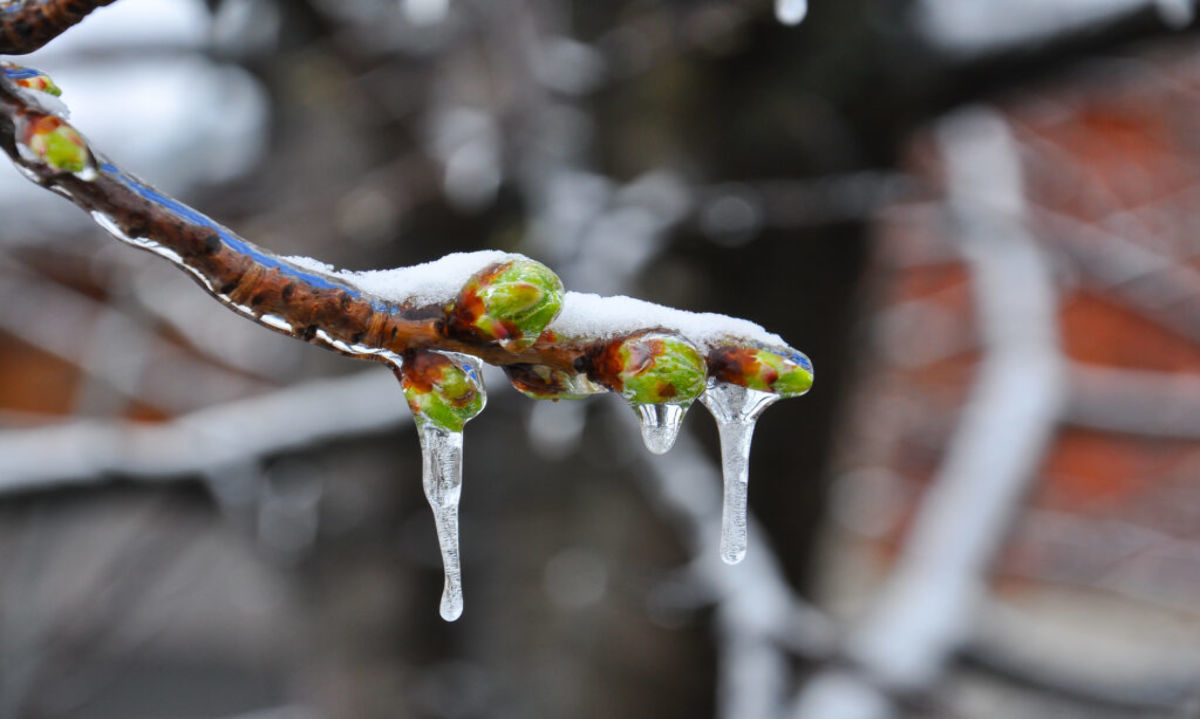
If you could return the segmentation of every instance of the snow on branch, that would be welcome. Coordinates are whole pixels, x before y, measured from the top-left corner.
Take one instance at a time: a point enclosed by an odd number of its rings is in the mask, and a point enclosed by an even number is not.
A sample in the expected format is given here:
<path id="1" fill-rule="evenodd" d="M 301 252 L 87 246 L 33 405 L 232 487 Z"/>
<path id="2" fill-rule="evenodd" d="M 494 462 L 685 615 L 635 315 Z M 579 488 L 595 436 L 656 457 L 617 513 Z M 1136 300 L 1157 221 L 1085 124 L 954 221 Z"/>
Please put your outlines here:
<path id="1" fill-rule="evenodd" d="M 349 355 L 398 364 L 405 352 L 436 350 L 463 353 L 506 368 L 519 390 L 536 397 L 567 398 L 611 390 L 638 404 L 688 404 L 704 390 L 706 377 L 783 396 L 802 395 L 812 381 L 808 359 L 753 323 L 717 315 L 685 312 L 627 298 L 567 293 L 551 270 L 521 255 L 496 252 L 457 254 L 418 267 L 372 272 L 344 272 L 307 258 L 281 257 L 248 242 L 197 211 L 161 193 L 98 154 L 64 118 L 53 83 L 36 71 L 8 65 L 0 89 L 0 144 L 27 178 L 72 200 L 119 240 L 161 255 L 189 273 L 223 304 L 267 327 Z"/>
<path id="2" fill-rule="evenodd" d="M 416 423 L 423 452 L 423 485 L 435 515 L 447 578 L 440 614 L 452 621 L 462 612 L 457 525 L 462 473 L 462 437 L 465 425 L 487 406 L 481 363 L 501 366 L 516 389 L 535 399 L 577 399 L 609 391 L 618 393 L 636 409 L 647 448 L 661 455 L 673 446 L 687 409 L 699 398 L 720 426 L 725 483 L 721 554 L 726 563 L 739 563 L 745 554 L 748 525 L 746 497 L 751 436 L 758 416 L 774 401 L 807 393 L 814 376 L 810 359 L 753 323 L 720 315 L 686 312 L 626 297 L 605 297 L 566 291 L 560 278 L 546 266 L 522 255 L 493 251 L 454 254 L 414 267 L 364 272 L 343 271 L 307 257 L 283 257 L 251 243 L 197 211 L 149 186 L 102 155 L 67 120 L 57 84 L 37 70 L 0 62 L 0 146 L 29 180 L 76 203 L 117 240 L 162 257 L 187 273 L 224 306 L 265 327 L 349 356 L 388 363 L 397 375 Z M 85 446 L 95 438 L 86 433 L 73 439 Z"/>

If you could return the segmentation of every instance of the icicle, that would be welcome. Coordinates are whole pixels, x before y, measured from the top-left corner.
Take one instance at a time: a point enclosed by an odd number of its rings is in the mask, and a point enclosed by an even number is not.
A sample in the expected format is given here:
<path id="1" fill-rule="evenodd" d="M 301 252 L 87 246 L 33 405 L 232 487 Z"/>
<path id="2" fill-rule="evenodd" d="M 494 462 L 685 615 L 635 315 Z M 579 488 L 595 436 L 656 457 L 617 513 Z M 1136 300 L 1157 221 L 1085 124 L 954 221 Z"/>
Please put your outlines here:
<path id="1" fill-rule="evenodd" d="M 751 442 L 756 421 L 765 409 L 779 399 L 779 395 L 727 383 L 712 382 L 700 399 L 717 422 L 720 437 L 724 488 L 720 550 L 722 560 L 729 564 L 737 564 L 746 554 L 748 518 L 747 501 Z"/>
<path id="2" fill-rule="evenodd" d="M 638 404 L 633 406 L 639 418 L 642 438 L 647 449 L 655 454 L 664 454 L 672 448 L 676 440 L 684 417 L 690 404 Z"/>
<path id="3" fill-rule="evenodd" d="M 465 354 L 419 351 L 406 356 L 405 360 L 397 365 L 406 397 L 418 428 L 423 458 L 422 479 L 424 492 L 433 512 L 444 569 L 445 580 L 439 615 L 447 621 L 454 621 L 462 615 L 463 602 L 459 542 L 458 508 L 461 492 L 463 454 L 463 430 L 466 423 L 481 412 L 486 403 L 486 392 L 482 382 L 482 361 Z"/>
<path id="4" fill-rule="evenodd" d="M 803 21 L 807 14 L 808 10 L 808 0 L 776 0 L 776 6 L 775 10 L 777 19 L 780 23 L 791 26 L 797 25 Z"/>
<path id="5" fill-rule="evenodd" d="M 463 433 L 443 429 L 432 424 L 426 424 L 419 429 L 423 458 L 423 490 L 432 509 L 443 563 L 445 579 L 439 614 L 445 621 L 455 621 L 462 615 L 463 601 L 459 544 L 458 510 L 461 492 Z"/>

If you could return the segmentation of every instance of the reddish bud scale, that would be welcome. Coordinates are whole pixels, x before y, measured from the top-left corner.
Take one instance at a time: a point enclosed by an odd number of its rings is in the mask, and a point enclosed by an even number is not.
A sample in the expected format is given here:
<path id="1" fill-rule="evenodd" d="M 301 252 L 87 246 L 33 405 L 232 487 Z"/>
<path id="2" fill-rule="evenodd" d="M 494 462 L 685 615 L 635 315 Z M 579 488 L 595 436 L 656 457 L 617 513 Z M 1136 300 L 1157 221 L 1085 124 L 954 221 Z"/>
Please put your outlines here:
<path id="1" fill-rule="evenodd" d="M 44 76 L 35 77 L 15 80 L 15 84 L 22 87 L 38 91 L 46 92 L 52 87 Z"/>
<path id="2" fill-rule="evenodd" d="M 627 339 L 622 337 L 614 339 L 602 345 L 592 354 L 588 357 L 587 368 L 587 374 L 590 379 L 618 393 L 622 392 L 624 388 L 621 376 L 624 365 L 620 352 L 621 345 Z"/>
<path id="3" fill-rule="evenodd" d="M 25 124 L 19 140 L 26 144 L 31 144 L 36 136 L 49 134 L 62 127 L 68 125 L 65 121 L 58 117 L 50 115 L 31 116 Z M 72 141 L 82 147 L 84 146 L 81 140 L 77 141 L 72 138 Z"/>
<path id="4" fill-rule="evenodd" d="M 495 329 L 495 337 L 488 337 L 476 326 L 476 322 L 485 315 L 487 311 L 485 303 L 478 293 L 478 289 L 494 280 L 497 274 L 505 267 L 505 263 L 496 263 L 474 276 L 458 297 L 449 312 L 445 325 L 449 334 L 456 337 L 485 340 L 506 339 L 520 334 L 512 323 L 500 321 Z"/>
<path id="5" fill-rule="evenodd" d="M 565 379 L 566 373 L 554 373 L 543 370 L 539 371 L 539 365 L 522 364 L 508 365 L 504 369 L 511 383 L 520 391 L 527 394 L 550 398 L 566 393 L 568 389 Z"/>
<path id="6" fill-rule="evenodd" d="M 405 354 L 402 369 L 402 377 L 414 390 L 422 392 L 432 392 L 435 384 L 441 380 L 447 367 L 453 364 L 449 358 L 441 354 L 430 352 L 410 352 Z"/>
<path id="7" fill-rule="evenodd" d="M 724 346 L 710 353 L 708 360 L 710 375 L 719 381 L 744 386 L 747 378 L 764 373 L 769 374 L 770 378 L 764 377 L 768 384 L 772 383 L 778 378 L 778 374 L 771 368 L 764 368 L 757 358 L 756 354 L 757 350 L 750 347 L 742 347 Z"/>

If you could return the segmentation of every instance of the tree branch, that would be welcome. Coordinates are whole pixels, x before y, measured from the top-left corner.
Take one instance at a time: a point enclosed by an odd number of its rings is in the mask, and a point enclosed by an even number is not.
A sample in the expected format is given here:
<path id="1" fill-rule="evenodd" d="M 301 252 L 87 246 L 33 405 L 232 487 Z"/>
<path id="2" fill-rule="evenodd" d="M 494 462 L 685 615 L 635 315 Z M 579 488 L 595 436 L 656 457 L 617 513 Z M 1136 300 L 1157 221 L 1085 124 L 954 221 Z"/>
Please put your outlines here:
<path id="1" fill-rule="evenodd" d="M 216 467 L 231 466 L 342 437 L 389 429 L 406 423 L 411 419 L 402 399 L 394 395 L 395 381 L 387 372 L 369 371 L 346 377 L 313 382 L 189 413 L 169 422 L 155 424 L 85 420 L 31 429 L 0 432 L 0 495 L 103 482 L 114 476 L 167 479 L 198 475 Z"/>
<path id="2" fill-rule="evenodd" d="M 0 2 L 0 54 L 18 55 L 32 52 L 40 48 L 63 32 L 81 21 L 96 8 L 111 4 L 114 0 L 16 0 L 8 2 Z"/>
<path id="3" fill-rule="evenodd" d="M 484 253 L 447 262 L 452 277 L 436 291 L 406 288 L 448 268 L 427 266 L 427 272 L 347 273 L 305 258 L 284 258 L 254 245 L 195 210 L 155 190 L 94 151 L 58 111 L 57 86 L 38 72 L 5 64 L 0 82 L 0 145 L 29 179 L 71 200 L 116 238 L 167 259 L 188 273 L 224 305 L 262 325 L 348 355 L 398 364 L 406 353 L 433 350 L 466 353 L 507 369 L 516 387 L 530 396 L 553 398 L 580 396 L 608 389 L 638 403 L 689 403 L 703 391 L 705 377 L 788 396 L 803 394 L 811 383 L 811 362 L 753 323 L 712 315 L 700 315 L 619 297 L 606 298 L 562 292 L 561 282 L 548 269 L 519 255 Z"/>

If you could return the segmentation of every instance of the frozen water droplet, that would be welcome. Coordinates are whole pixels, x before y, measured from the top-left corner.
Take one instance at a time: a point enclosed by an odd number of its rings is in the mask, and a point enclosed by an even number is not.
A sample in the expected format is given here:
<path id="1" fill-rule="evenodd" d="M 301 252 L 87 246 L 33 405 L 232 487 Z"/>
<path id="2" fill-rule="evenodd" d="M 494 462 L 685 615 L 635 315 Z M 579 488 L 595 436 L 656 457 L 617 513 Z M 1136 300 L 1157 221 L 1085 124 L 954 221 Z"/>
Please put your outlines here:
<path id="1" fill-rule="evenodd" d="M 461 495 L 461 481 L 463 436 L 461 432 L 448 431 L 426 423 L 419 431 L 423 457 L 423 489 L 433 512 L 444 569 L 445 581 L 439 614 L 447 621 L 454 621 L 462 615 L 463 603 L 459 546 L 458 508 Z"/>
<path id="2" fill-rule="evenodd" d="M 807 14 L 808 10 L 808 0 L 776 0 L 776 16 L 779 22 L 791 26 L 797 25 L 803 21 Z"/>
<path id="3" fill-rule="evenodd" d="M 779 399 L 778 395 L 727 383 L 712 382 L 700 399 L 717 422 L 720 437 L 724 488 L 720 550 L 722 560 L 729 564 L 736 564 L 744 558 L 747 546 L 748 511 L 747 504 L 750 450 L 755 423 L 765 409 Z"/>
<path id="4" fill-rule="evenodd" d="M 656 454 L 664 454 L 672 448 L 680 431 L 680 427 L 689 405 L 673 404 L 640 404 L 633 406 L 640 420 L 642 438 L 647 449 Z"/>

